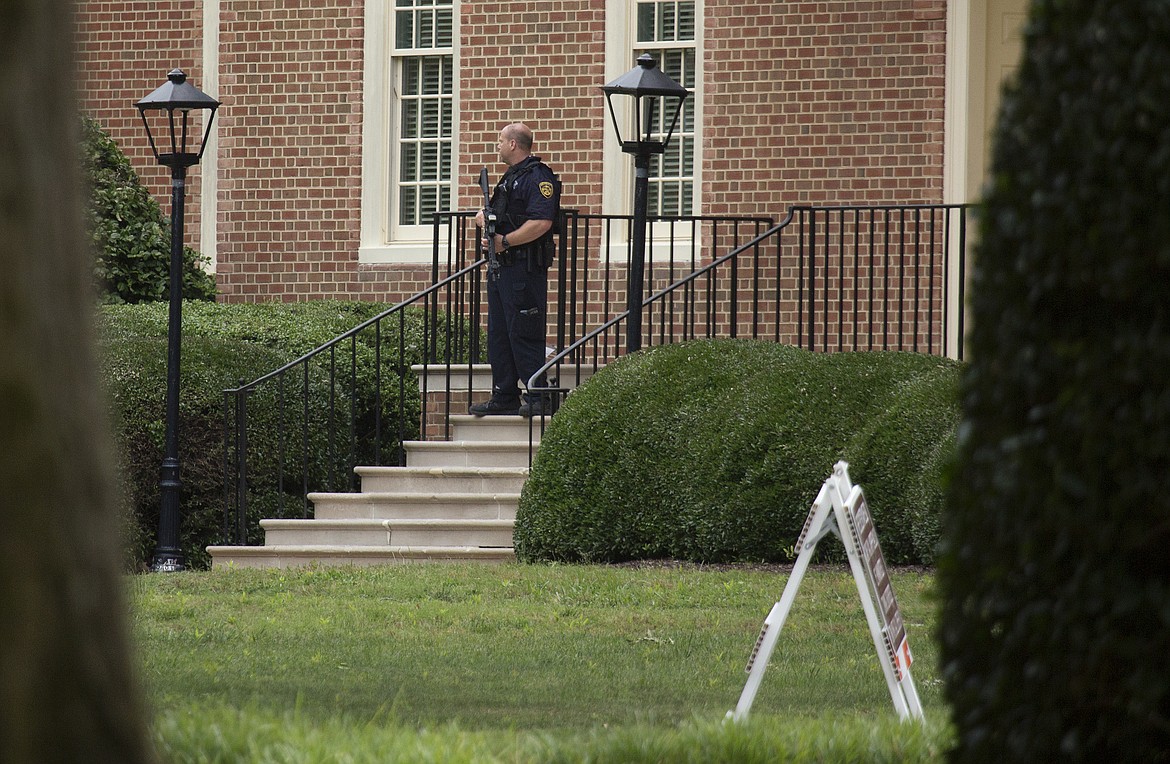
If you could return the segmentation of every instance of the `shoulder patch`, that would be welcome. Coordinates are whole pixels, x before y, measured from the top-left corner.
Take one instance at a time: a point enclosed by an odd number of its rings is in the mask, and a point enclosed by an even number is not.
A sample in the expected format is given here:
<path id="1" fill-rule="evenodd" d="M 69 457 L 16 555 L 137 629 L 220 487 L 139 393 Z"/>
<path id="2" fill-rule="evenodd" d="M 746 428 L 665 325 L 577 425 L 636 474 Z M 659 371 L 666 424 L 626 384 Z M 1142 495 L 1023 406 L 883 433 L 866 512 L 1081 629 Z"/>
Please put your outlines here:
<path id="1" fill-rule="evenodd" d="M 552 197 L 554 193 L 553 183 L 547 181 L 539 182 L 539 190 L 542 196 L 547 199 Z"/>

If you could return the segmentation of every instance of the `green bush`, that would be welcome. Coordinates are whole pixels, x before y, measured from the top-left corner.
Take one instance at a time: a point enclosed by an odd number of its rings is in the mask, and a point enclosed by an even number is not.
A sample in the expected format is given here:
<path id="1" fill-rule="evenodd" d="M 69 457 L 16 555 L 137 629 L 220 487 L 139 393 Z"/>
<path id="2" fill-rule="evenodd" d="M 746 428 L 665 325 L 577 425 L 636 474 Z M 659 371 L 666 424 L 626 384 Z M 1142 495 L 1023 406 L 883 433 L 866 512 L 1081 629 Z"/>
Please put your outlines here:
<path id="1" fill-rule="evenodd" d="M 181 547 L 191 567 L 207 566 L 206 546 L 224 540 L 224 390 L 268 373 L 386 309 L 376 302 L 325 302 L 225 305 L 200 302 L 184 303 L 180 397 Z M 301 516 L 305 490 L 345 490 L 354 460 L 373 460 L 374 336 L 372 329 L 313 364 L 307 377 L 299 367 L 288 379 L 263 385 L 247 397 L 250 511 L 247 530 L 251 543 L 261 543 L 260 517 Z M 123 462 L 131 565 L 150 561 L 155 542 L 160 502 L 159 469 L 164 454 L 167 329 L 167 303 L 103 307 L 100 315 L 103 373 L 108 385 Z M 422 314 L 408 310 L 403 328 L 407 355 L 400 365 L 398 319 L 383 329 L 381 354 L 383 423 L 381 447 L 384 460 L 393 457 L 399 434 L 398 404 L 401 373 L 405 398 L 404 438 L 418 437 L 419 388 L 408 366 L 422 359 Z M 309 389 L 309 424 L 302 439 L 303 410 L 300 392 Z M 329 423 L 337 424 L 341 435 L 329 438 Z M 337 372 L 337 385 L 330 385 L 329 368 Z"/>
<path id="2" fill-rule="evenodd" d="M 1097 2 L 1033 3 L 1018 80 L 1006 93 L 994 138 L 992 170 L 971 286 L 970 366 L 962 381 L 963 435 L 947 501 L 939 575 L 943 598 L 941 633 L 946 692 L 953 709 L 958 745 L 951 760 L 965 762 L 1151 762 L 1170 761 L 1170 628 L 1170 496 L 1162 485 L 1170 469 L 1170 138 L 1170 4 L 1156 0 Z"/>
<path id="3" fill-rule="evenodd" d="M 87 219 L 95 251 L 95 276 L 102 301 L 106 303 L 134 303 L 166 300 L 169 294 L 170 242 L 170 222 L 163 216 L 160 206 L 140 181 L 125 155 L 93 119 L 82 117 L 82 146 L 83 168 L 89 190 Z M 190 247 L 184 247 L 183 298 L 194 300 L 213 300 L 216 294 L 215 279 L 203 269 L 204 259 Z"/>
<path id="4" fill-rule="evenodd" d="M 894 564 L 932 561 L 942 500 L 941 471 L 950 454 L 958 419 L 956 361 L 906 353 L 817 354 L 764 341 L 696 341 L 651 349 L 609 365 L 569 397 L 545 434 L 523 493 L 515 533 L 516 552 L 524 560 L 609 561 L 651 558 L 675 558 L 703 562 L 788 560 L 815 496 L 839 459 L 848 460 L 852 476 L 868 493 L 886 558 Z"/>

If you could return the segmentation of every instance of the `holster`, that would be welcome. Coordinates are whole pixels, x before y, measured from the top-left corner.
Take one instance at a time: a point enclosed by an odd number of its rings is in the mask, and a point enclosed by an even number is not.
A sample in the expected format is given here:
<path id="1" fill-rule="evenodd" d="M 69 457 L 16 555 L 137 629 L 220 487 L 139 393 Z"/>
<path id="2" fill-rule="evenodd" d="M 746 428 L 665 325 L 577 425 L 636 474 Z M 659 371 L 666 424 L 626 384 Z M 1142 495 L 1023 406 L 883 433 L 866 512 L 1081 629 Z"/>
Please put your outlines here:
<path id="1" fill-rule="evenodd" d="M 530 255 L 530 260 L 535 260 L 540 267 L 546 270 L 551 267 L 556 255 L 556 247 L 554 238 L 551 236 L 545 236 L 533 244 L 533 251 Z"/>

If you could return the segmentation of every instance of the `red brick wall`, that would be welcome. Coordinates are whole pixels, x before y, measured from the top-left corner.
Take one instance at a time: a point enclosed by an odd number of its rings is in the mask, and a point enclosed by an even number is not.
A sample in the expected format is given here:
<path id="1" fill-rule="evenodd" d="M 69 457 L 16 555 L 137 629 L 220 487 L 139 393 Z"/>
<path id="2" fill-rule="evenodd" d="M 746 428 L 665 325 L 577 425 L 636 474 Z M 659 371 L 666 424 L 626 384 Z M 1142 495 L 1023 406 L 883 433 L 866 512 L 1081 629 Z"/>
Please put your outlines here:
<path id="1" fill-rule="evenodd" d="M 499 129 L 508 122 L 523 121 L 535 131 L 535 153 L 547 159 L 565 183 L 562 205 L 596 213 L 601 207 L 603 129 L 606 125 L 604 98 L 597 87 L 605 82 L 603 48 L 605 25 L 604 0 L 565 0 L 561 2 L 512 3 L 472 2 L 461 5 L 461 118 L 458 198 L 465 209 L 483 205 L 473 181 L 485 164 L 494 178 L 504 169 L 497 158 L 496 145 Z"/>
<path id="2" fill-rule="evenodd" d="M 762 0 L 707 0 L 706 9 L 704 68 L 703 198 L 706 212 L 721 214 L 780 214 L 790 205 L 942 201 L 943 118 L 945 54 L 945 0 L 837 0 L 833 2 L 769 2 Z"/>
<path id="3" fill-rule="evenodd" d="M 224 103 L 217 116 L 219 140 L 218 279 L 223 300 L 299 300 L 323 297 L 357 297 L 362 290 L 358 282 L 357 254 L 360 217 L 363 8 L 352 0 L 222 0 L 217 98 Z M 133 103 L 164 81 L 167 70 L 181 66 L 196 85 L 202 87 L 202 3 L 195 0 L 164 2 L 80 2 L 77 20 L 83 111 L 96 118 L 121 146 L 169 214 L 169 185 L 165 172 L 153 160 Z M 189 174 L 185 227 L 187 243 L 200 249 L 199 165 Z"/>
<path id="4" fill-rule="evenodd" d="M 702 135 L 702 214 L 781 215 L 792 203 L 925 202 L 942 200 L 942 175 L 945 0 L 836 0 L 825 2 L 707 0 L 703 34 Z M 396 301 L 429 283 L 429 267 L 358 264 L 362 158 L 363 0 L 221 0 L 219 122 L 218 278 L 224 300 L 294 300 L 335 297 Z M 496 134 L 504 123 L 523 119 L 537 132 L 536 152 L 547 157 L 565 181 L 564 205 L 593 213 L 601 210 L 602 144 L 609 123 L 603 96 L 605 0 L 578 0 L 501 4 L 479 0 L 460 4 L 460 120 L 457 203 L 463 210 L 479 206 L 475 177 L 484 165 L 497 177 Z M 202 1 L 164 0 L 157 2 L 83 0 L 78 5 L 79 82 L 84 109 L 112 133 L 169 211 L 166 172 L 153 163 L 133 103 L 163 81 L 168 70 L 179 65 L 202 87 Z M 188 185 L 187 241 L 199 248 L 199 168 L 195 167 Z"/>
<path id="5" fill-rule="evenodd" d="M 221 129 L 219 280 L 226 299 L 285 300 L 350 296 L 354 294 L 360 219 L 363 19 L 361 3 L 344 0 L 223 0 L 221 22 L 220 96 L 225 104 Z"/>
<path id="6" fill-rule="evenodd" d="M 156 2 L 78 2 L 75 22 L 77 46 L 77 85 L 83 112 L 96 119 L 117 142 L 144 183 L 148 184 L 163 206 L 163 214 L 170 219 L 170 189 L 169 170 L 159 165 L 153 156 L 135 103 L 166 81 L 168 71 L 181 67 L 198 87 L 202 81 L 202 19 L 197 0 L 160 0 Z M 185 230 L 187 243 L 199 249 L 199 185 L 200 169 L 197 165 L 189 171 L 186 187 Z"/>

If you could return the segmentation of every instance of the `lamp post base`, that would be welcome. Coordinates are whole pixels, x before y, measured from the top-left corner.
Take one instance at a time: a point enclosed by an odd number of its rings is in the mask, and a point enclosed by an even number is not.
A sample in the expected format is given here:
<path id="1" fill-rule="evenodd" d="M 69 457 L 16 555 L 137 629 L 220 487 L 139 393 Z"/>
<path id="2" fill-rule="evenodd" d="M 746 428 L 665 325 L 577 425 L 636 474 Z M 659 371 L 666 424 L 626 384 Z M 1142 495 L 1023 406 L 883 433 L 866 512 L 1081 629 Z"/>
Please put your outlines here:
<path id="1" fill-rule="evenodd" d="M 182 554 L 156 554 L 152 560 L 151 569 L 152 572 L 160 573 L 181 572 L 186 570 Z"/>

